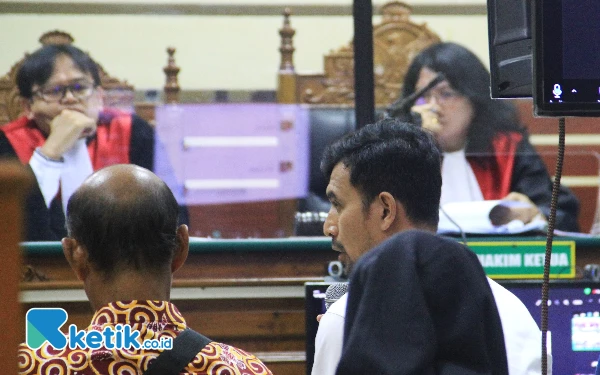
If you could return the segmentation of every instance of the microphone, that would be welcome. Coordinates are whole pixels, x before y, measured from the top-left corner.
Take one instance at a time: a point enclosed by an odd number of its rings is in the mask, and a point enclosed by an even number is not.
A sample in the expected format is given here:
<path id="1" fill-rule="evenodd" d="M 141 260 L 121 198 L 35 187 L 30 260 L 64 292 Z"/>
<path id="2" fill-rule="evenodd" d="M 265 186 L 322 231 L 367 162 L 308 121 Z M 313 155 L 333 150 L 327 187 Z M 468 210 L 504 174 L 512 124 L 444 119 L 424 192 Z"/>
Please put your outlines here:
<path id="1" fill-rule="evenodd" d="M 436 76 L 436 77 L 425 86 L 419 90 L 413 93 L 405 98 L 398 98 L 395 102 L 388 106 L 386 110 L 387 116 L 392 117 L 396 117 L 401 114 L 405 113 L 408 109 L 414 105 L 414 102 L 432 88 L 441 82 L 446 79 L 444 74 L 440 72 Z"/>
<path id="2" fill-rule="evenodd" d="M 346 294 L 348 287 L 348 283 L 334 283 L 327 288 L 325 296 L 325 300 L 326 310 L 328 310 L 330 306 L 345 294 Z"/>

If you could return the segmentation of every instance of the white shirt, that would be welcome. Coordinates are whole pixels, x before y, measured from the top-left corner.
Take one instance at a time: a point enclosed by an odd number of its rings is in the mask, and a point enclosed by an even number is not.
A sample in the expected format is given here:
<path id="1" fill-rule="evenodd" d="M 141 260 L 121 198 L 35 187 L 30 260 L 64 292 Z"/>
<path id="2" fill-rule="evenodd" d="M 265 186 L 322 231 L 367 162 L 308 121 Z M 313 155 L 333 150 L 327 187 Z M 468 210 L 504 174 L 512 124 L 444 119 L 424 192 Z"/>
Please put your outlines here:
<path id="1" fill-rule="evenodd" d="M 455 202 L 462 202 L 483 201 L 484 198 L 474 173 L 466 158 L 464 149 L 458 151 L 444 154 L 442 165 L 442 188 L 440 204 L 442 205 L 446 203 Z"/>
<path id="2" fill-rule="evenodd" d="M 488 278 L 500 316 L 503 329 L 508 361 L 509 375 L 517 375 L 522 374 L 533 375 L 541 374 L 541 332 L 535 321 L 523 303 L 512 293 L 491 279 Z M 552 374 L 551 368 L 552 360 L 550 353 L 548 356 L 548 374 Z"/>
<path id="3" fill-rule="evenodd" d="M 335 375 L 336 369 L 342 353 L 344 323 L 347 301 L 347 292 L 342 297 L 332 304 L 320 320 L 315 340 L 315 353 L 312 371 L 312 375 Z"/>
<path id="4" fill-rule="evenodd" d="M 54 161 L 46 159 L 37 152 L 34 152 L 29 162 L 29 164 L 35 174 L 37 182 L 45 201 L 48 208 L 60 188 L 63 208 L 65 214 L 68 201 L 71 196 L 78 187 L 82 184 L 85 179 L 93 173 L 93 169 L 85 139 L 79 139 L 63 156 L 63 161 Z"/>
<path id="5" fill-rule="evenodd" d="M 488 278 L 489 283 L 498 309 L 502 325 L 507 355 L 508 366 L 510 375 L 536 375 L 541 374 L 541 331 L 525 306 L 515 295 L 494 281 Z M 329 307 L 320 322 L 315 341 L 315 357 L 311 375 L 334 375 L 341 356 L 343 340 L 344 323 L 347 300 L 347 293 Z M 548 354 L 548 374 L 552 374 L 551 370 L 552 356 Z"/>

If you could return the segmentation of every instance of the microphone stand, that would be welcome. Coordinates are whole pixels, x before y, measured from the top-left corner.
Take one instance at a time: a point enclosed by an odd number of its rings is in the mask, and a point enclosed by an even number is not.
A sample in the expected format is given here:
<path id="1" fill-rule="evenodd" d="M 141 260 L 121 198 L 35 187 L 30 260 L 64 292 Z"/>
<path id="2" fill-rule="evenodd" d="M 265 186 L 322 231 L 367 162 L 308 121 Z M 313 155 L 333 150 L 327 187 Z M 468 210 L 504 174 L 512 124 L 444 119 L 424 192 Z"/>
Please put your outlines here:
<path id="1" fill-rule="evenodd" d="M 387 117 L 397 117 L 402 114 L 406 112 L 409 108 L 413 106 L 415 101 L 422 96 L 428 91 L 441 82 L 446 79 L 443 73 L 438 73 L 435 78 L 426 85 L 426 86 L 419 90 L 414 92 L 408 96 L 404 98 L 398 98 L 395 102 L 388 106 L 385 113 Z"/>

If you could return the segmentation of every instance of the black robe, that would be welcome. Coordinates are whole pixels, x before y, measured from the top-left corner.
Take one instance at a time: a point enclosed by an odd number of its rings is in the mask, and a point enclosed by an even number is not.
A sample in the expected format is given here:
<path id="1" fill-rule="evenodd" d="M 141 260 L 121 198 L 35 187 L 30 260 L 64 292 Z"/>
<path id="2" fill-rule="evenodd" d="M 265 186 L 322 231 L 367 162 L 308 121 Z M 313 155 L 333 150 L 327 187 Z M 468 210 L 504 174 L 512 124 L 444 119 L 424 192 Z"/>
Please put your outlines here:
<path id="1" fill-rule="evenodd" d="M 25 207 L 25 241 L 57 241 L 66 236 L 65 217 L 60 198 L 55 198 L 48 208 L 37 182 L 32 188 L 26 200 Z M 128 149 L 130 163 L 152 170 L 154 166 L 154 131 L 148 123 L 136 115 L 132 115 L 130 145 Z M 19 158 L 4 132 L 0 131 L 0 157 Z M 181 217 L 188 218 L 186 210 Z M 35 182 L 35 177 L 32 170 L 31 172 Z"/>
<path id="2" fill-rule="evenodd" d="M 344 341 L 341 359 L 336 374 L 341 375 L 382 374 L 457 375 L 508 374 L 507 360 L 501 322 L 490 286 L 476 255 L 456 241 L 445 239 L 423 231 L 408 231 L 396 235 L 381 244 L 359 259 L 351 276 L 344 331 Z"/>

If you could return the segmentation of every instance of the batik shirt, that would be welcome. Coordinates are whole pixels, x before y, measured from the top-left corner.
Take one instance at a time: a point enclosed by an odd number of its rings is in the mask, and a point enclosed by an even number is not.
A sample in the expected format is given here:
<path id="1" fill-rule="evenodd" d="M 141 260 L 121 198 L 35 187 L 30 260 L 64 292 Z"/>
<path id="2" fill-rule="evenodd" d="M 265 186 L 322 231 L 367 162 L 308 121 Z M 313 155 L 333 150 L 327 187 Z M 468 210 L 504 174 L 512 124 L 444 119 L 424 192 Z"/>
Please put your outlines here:
<path id="1" fill-rule="evenodd" d="M 63 349 L 56 350 L 46 341 L 40 348 L 33 350 L 24 344 L 19 345 L 18 358 L 20 374 L 69 375 L 129 375 L 142 374 L 160 353 L 162 350 L 150 349 L 107 349 L 103 347 L 99 349 L 70 349 L 68 345 Z M 184 318 L 173 304 L 165 301 L 120 301 L 111 303 L 96 311 L 90 325 L 84 331 L 102 331 L 107 327 L 122 331 L 124 326 L 130 326 L 132 330 L 140 331 L 139 340 L 169 338 L 174 338 L 187 328 Z M 272 375 L 271 371 L 255 356 L 237 348 L 219 342 L 209 342 L 196 356 L 181 374 L 208 375 L 216 374 L 239 375 Z"/>

